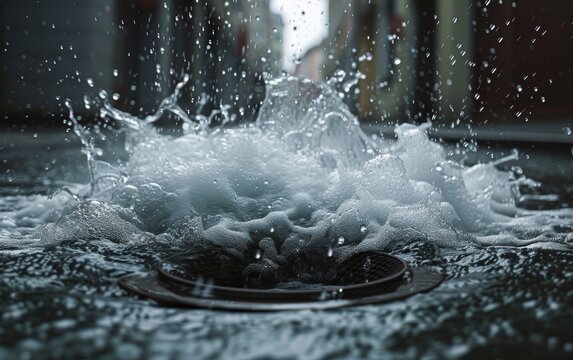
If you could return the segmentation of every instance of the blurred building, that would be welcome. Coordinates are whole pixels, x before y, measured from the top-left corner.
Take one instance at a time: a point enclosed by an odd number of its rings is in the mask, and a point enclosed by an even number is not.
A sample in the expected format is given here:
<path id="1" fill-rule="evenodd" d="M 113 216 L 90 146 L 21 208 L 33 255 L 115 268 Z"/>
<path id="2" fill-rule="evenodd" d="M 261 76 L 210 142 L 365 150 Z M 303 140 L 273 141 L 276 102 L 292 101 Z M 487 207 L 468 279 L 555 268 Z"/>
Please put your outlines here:
<path id="1" fill-rule="evenodd" d="M 139 114 L 145 114 L 155 110 L 162 99 L 173 91 L 174 85 L 188 72 L 191 76 L 191 83 L 186 89 L 181 103 L 191 113 L 199 109 L 201 100 L 208 94 L 209 100 L 203 111 L 223 105 L 230 105 L 247 116 L 256 109 L 264 94 L 262 72 L 278 75 L 282 68 L 282 24 L 280 15 L 271 13 L 268 0 L 239 1 L 209 0 L 199 2 L 187 0 L 128 0 L 124 1 L 104 0 L 95 2 L 68 0 L 5 0 L 0 3 L 0 37 L 3 47 L 0 57 L 0 108 L 6 123 L 24 124 L 26 118 L 42 123 L 52 122 L 60 123 L 66 112 L 62 105 L 65 98 L 71 98 L 77 113 L 91 112 L 89 103 L 103 88 L 115 99 L 116 107 Z"/>
<path id="2" fill-rule="evenodd" d="M 278 15 L 270 13 L 269 0 L 243 1 L 209 0 L 198 2 L 183 0 L 170 0 L 158 1 L 146 0 L 146 7 L 137 1 L 119 3 L 119 21 L 126 24 L 120 48 L 123 53 L 121 68 L 126 75 L 121 92 L 126 93 L 133 103 L 143 107 L 142 111 L 148 111 L 172 91 L 174 84 L 181 79 L 183 73 L 191 74 L 191 82 L 185 91 L 186 108 L 192 113 L 202 107 L 201 102 L 207 94 L 209 100 L 204 111 L 223 105 L 231 105 L 236 113 L 251 116 L 264 96 L 263 73 L 279 74 L 281 67 L 282 52 L 280 44 L 281 24 Z M 134 59 L 132 54 L 140 54 L 138 59 Z"/>
<path id="3" fill-rule="evenodd" d="M 573 123 L 573 57 L 568 49 L 573 48 L 573 2 L 565 0 L 547 2 L 525 1 L 437 0 L 383 0 L 374 2 L 365 0 L 330 1 L 330 24 L 329 35 L 322 45 L 309 51 L 299 67 L 299 73 L 325 80 L 339 68 L 348 73 L 359 71 L 366 77 L 359 82 L 356 94 L 348 103 L 364 121 L 379 124 L 381 119 L 391 124 L 402 121 L 419 122 L 431 120 L 440 127 L 450 129 L 442 135 L 457 137 L 472 135 L 468 128 L 470 122 L 483 138 L 511 140 L 573 142 L 573 138 L 566 134 Z M 318 59 L 324 59 L 323 63 L 316 65 Z"/>
<path id="4" fill-rule="evenodd" d="M 93 87 L 112 90 L 114 81 L 114 68 L 117 60 L 116 53 L 116 5 L 114 0 L 88 1 L 56 0 L 5 0 L 0 2 L 0 107 L 3 123 L 10 121 L 23 124 L 29 119 L 49 119 L 53 114 L 61 114 L 63 101 L 57 98 L 73 98 L 78 105 L 83 105 L 83 94 L 93 93 Z"/>
<path id="5" fill-rule="evenodd" d="M 573 61 L 570 49 L 573 44 L 573 2 L 565 0 L 547 2 L 525 1 L 446 0 L 330 0 L 328 8 L 328 37 L 306 52 L 294 72 L 298 75 L 324 81 L 342 69 L 348 74 L 359 71 L 364 77 L 347 97 L 348 106 L 366 123 L 381 126 L 403 121 L 422 122 L 429 120 L 448 129 L 451 136 L 465 136 L 470 121 L 491 137 L 513 137 L 511 127 L 530 133 L 524 139 L 544 138 L 541 132 L 553 132 L 546 137 L 561 136 L 559 141 L 573 142 L 573 137 L 564 135 L 562 129 L 573 126 Z M 0 39 L 3 47 L 0 53 L 0 108 L 4 122 L 22 123 L 26 119 L 62 121 L 62 98 L 71 98 L 77 111 L 89 113 L 90 100 L 102 89 L 112 93 L 117 107 L 140 115 L 152 112 L 186 72 L 192 76 L 186 88 L 181 103 L 190 113 L 198 111 L 206 95 L 210 98 L 203 112 L 224 105 L 232 105 L 235 113 L 250 117 L 255 114 L 264 95 L 263 72 L 279 76 L 283 65 L 284 35 L 287 31 L 280 15 L 271 11 L 270 0 L 103 0 L 97 1 L 55 0 L 5 0 L 0 3 Z"/>

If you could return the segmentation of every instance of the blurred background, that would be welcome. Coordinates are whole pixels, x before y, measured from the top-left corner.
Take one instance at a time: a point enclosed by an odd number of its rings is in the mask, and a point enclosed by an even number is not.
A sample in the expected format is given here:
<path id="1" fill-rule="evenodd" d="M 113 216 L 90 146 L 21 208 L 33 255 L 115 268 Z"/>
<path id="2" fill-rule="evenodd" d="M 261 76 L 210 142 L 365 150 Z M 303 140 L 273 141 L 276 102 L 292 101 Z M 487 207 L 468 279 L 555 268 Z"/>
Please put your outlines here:
<path id="1" fill-rule="evenodd" d="M 62 127 L 67 115 L 62 99 L 70 98 L 78 114 L 94 114 L 93 101 L 101 90 L 105 90 L 119 109 L 142 115 L 154 111 L 163 98 L 172 93 L 175 84 L 187 73 L 191 79 L 179 104 L 190 114 L 229 105 L 240 118 L 253 120 L 264 96 L 264 79 L 286 73 L 323 81 L 345 73 L 348 81 L 358 76 L 359 81 L 345 96 L 345 101 L 369 130 L 389 134 L 396 123 L 433 121 L 435 135 L 445 138 L 471 137 L 481 140 L 502 140 L 573 144 L 573 2 L 569 0 L 537 1 L 475 0 L 99 0 L 1 0 L 0 5 L 0 110 L 2 131 Z"/>

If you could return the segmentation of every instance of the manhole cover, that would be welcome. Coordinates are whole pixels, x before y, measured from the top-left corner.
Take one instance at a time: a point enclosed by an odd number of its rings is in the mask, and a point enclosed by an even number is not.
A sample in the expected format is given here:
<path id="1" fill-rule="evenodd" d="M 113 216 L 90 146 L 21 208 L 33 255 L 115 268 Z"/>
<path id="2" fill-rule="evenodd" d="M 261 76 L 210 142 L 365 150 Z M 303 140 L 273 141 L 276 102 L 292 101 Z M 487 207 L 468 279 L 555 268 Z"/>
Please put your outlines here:
<path id="1" fill-rule="evenodd" d="M 201 307 L 229 310 L 265 311 L 304 309 L 328 309 L 358 305 L 381 303 L 407 297 L 420 292 L 428 291 L 440 284 L 443 279 L 443 274 L 427 269 L 409 268 L 404 261 L 394 256 L 378 251 L 367 251 L 356 253 L 337 263 L 333 260 L 311 269 L 316 275 L 312 277 L 302 275 L 293 269 L 279 271 L 275 263 L 267 263 L 263 260 L 253 264 L 245 264 L 241 258 L 232 252 L 222 249 L 202 249 L 172 256 L 160 262 L 156 272 L 144 274 L 134 274 L 123 277 L 118 282 L 126 290 L 154 300 L 162 305 L 190 307 Z"/>

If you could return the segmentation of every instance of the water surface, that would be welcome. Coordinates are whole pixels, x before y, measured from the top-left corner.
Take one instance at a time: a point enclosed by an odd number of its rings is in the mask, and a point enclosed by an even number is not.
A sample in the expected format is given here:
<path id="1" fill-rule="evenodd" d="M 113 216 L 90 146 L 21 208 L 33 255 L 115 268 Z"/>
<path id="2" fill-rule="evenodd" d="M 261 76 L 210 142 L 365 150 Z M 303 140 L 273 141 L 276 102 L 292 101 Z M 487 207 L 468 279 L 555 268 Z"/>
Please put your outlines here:
<path id="1" fill-rule="evenodd" d="M 25 134 L 12 139 L 4 136 L 1 151 L 10 171 L 2 174 L 0 206 L 0 358 L 245 358 L 450 358 L 491 356 L 568 358 L 573 355 L 572 322 L 573 277 L 572 230 L 570 159 L 542 150 L 522 150 L 519 158 L 509 149 L 482 148 L 474 153 L 454 144 L 445 145 L 427 138 L 425 126 L 405 125 L 397 129 L 398 141 L 389 141 L 365 134 L 334 92 L 326 86 L 286 77 L 271 84 L 257 124 L 216 130 L 208 127 L 209 117 L 186 118 L 185 136 L 174 139 L 157 134 L 153 129 L 154 115 L 141 121 L 103 105 L 107 115 L 121 121 L 126 132 L 103 131 L 107 138 L 77 128 L 90 162 L 88 167 L 74 134 Z M 398 302 L 333 311 L 302 311 L 260 314 L 165 308 L 122 291 L 117 285 L 118 277 L 136 271 L 149 271 L 168 254 L 188 248 L 201 239 L 234 249 L 253 262 L 271 260 L 277 254 L 263 251 L 259 256 L 252 256 L 262 240 L 271 238 L 277 253 L 288 261 L 303 255 L 343 257 L 355 250 L 375 248 L 398 255 L 414 266 L 431 266 L 446 272 L 447 280 L 436 290 Z M 178 113 L 175 96 L 164 101 L 164 111 Z M 546 168 L 548 155 L 553 166 Z"/>

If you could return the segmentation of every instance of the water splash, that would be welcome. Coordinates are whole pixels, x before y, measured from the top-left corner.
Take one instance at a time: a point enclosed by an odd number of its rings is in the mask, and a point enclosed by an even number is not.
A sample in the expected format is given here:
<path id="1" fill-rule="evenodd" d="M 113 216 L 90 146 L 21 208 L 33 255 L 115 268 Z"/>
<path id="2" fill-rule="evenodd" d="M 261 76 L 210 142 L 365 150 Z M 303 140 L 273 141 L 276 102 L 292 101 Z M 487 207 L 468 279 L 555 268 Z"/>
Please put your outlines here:
<path id="1" fill-rule="evenodd" d="M 100 116 L 118 121 L 127 133 L 126 148 L 130 155 L 129 161 L 117 168 L 96 159 L 101 153 L 95 145 L 95 136 L 80 124 L 69 107 L 74 131 L 80 138 L 87 158 L 90 175 L 90 190 L 81 201 L 70 201 L 66 210 L 58 212 L 57 221 L 40 225 L 32 234 L 45 244 L 65 240 L 100 238 L 135 245 L 161 243 L 180 248 L 208 244 L 232 249 L 246 258 L 275 264 L 319 257 L 345 258 L 355 251 L 370 249 L 388 249 L 400 244 L 422 241 L 441 247 L 497 245 L 529 246 L 543 244 L 567 250 L 571 240 L 554 229 L 558 224 L 570 226 L 573 217 L 569 208 L 557 216 L 555 212 L 526 212 L 516 207 L 519 185 L 536 185 L 527 179 L 495 168 L 500 164 L 517 158 L 517 153 L 490 163 L 466 167 L 449 159 L 442 145 L 430 140 L 426 133 L 430 123 L 420 125 L 404 124 L 396 127 L 397 142 L 367 136 L 360 128 L 358 121 L 328 84 L 292 77 L 283 77 L 267 81 L 267 95 L 255 123 L 226 127 L 234 118 L 224 106 L 208 115 L 188 115 L 178 104 L 181 90 L 188 80 L 187 75 L 171 95 L 162 102 L 155 113 L 142 119 L 113 108 L 103 92 Z M 184 136 L 174 138 L 158 134 L 153 125 L 167 111 L 183 120 Z M 224 117 L 222 126 L 213 127 L 215 115 Z"/>

